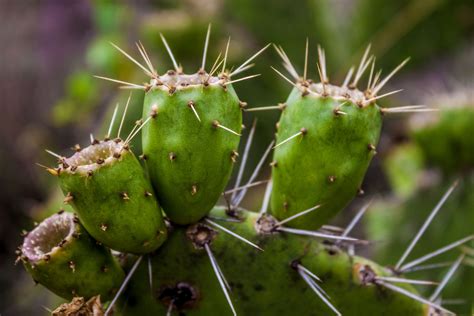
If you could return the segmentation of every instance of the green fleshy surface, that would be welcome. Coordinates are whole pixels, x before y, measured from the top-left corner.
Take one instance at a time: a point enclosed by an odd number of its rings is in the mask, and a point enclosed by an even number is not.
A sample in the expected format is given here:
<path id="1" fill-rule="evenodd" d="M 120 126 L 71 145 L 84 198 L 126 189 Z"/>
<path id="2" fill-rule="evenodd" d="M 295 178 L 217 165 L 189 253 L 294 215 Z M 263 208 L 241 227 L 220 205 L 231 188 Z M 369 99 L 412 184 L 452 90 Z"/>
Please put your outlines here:
<path id="1" fill-rule="evenodd" d="M 60 185 L 65 195 L 70 191 L 74 197 L 71 203 L 85 228 L 96 239 L 112 249 L 129 253 L 148 253 L 159 247 L 166 238 L 167 232 L 160 208 L 154 195 L 145 197 L 145 192 L 153 192 L 152 187 L 136 157 L 129 151 L 122 151 L 122 156 L 111 164 L 105 164 L 95 171 L 92 176 L 77 173 L 61 172 L 59 176 Z M 130 199 L 124 200 L 121 195 L 125 191 Z M 100 229 L 103 223 L 107 226 L 107 230 Z"/>
<path id="2" fill-rule="evenodd" d="M 302 97 L 300 90 L 294 89 L 287 101 L 287 106 L 280 119 L 276 142 L 278 144 L 304 128 L 308 129 L 306 135 L 301 135 L 276 148 L 274 152 L 274 161 L 278 164 L 272 170 L 273 190 L 271 201 L 272 214 L 280 220 L 320 204 L 319 209 L 289 223 L 289 226 L 308 229 L 316 229 L 325 224 L 351 201 L 361 184 L 374 152 L 368 148 L 369 144 L 377 146 L 382 123 L 382 118 L 378 105 L 371 104 L 361 108 L 349 101 L 339 108 L 348 114 L 336 116 L 333 111 L 341 103 L 329 97 L 323 98 L 309 95 Z M 331 176 L 335 176 L 335 182 L 329 181 Z"/>
<path id="3" fill-rule="evenodd" d="M 144 102 L 144 118 L 148 118 L 153 105 L 157 106 L 157 116 L 153 119 L 143 129 L 142 135 L 143 151 L 147 158 L 146 165 L 160 202 L 167 216 L 174 222 L 180 224 L 187 224 L 195 222 L 207 214 L 216 203 L 226 185 L 231 174 L 233 163 L 231 158 L 232 152 L 238 149 L 240 137 L 222 129 L 213 127 L 212 122 L 217 119 L 224 126 L 238 133 L 241 131 L 242 117 L 238 96 L 229 84 L 226 91 L 220 86 L 211 85 L 206 87 L 201 85 L 178 89 L 172 96 L 167 92 L 157 88 L 153 89 L 146 94 Z M 194 106 L 200 117 L 200 123 L 188 104 L 190 100 L 194 102 Z M 170 160 L 170 153 L 175 153 L 176 159 Z M 192 191 L 193 184 L 198 189 L 193 196 Z"/>
<path id="4" fill-rule="evenodd" d="M 80 224 L 75 224 L 75 232 L 79 235 L 76 237 L 70 236 L 65 239 L 66 241 L 62 247 L 56 247 L 51 255 L 49 260 L 41 259 L 33 263 L 24 260 L 24 266 L 36 282 L 38 282 L 56 294 L 66 299 L 70 299 L 74 296 L 81 296 L 87 298 L 100 294 L 103 300 L 110 299 L 120 286 L 124 278 L 124 273 L 117 261 L 112 255 L 110 250 L 99 244 L 90 236 Z M 74 264 L 74 271 L 70 265 L 71 260 Z"/>
<path id="5" fill-rule="evenodd" d="M 322 279 L 320 285 L 331 298 L 331 301 L 343 315 L 424 315 L 425 306 L 409 298 L 374 285 L 363 285 L 358 281 L 355 267 L 367 264 L 380 275 L 389 275 L 388 270 L 366 259 L 357 256 L 351 257 L 340 250 L 332 254 L 317 240 L 303 236 L 290 235 L 281 233 L 273 235 L 257 235 L 253 226 L 259 214 L 248 212 L 243 212 L 245 220 L 241 223 L 218 221 L 221 225 L 260 245 L 264 249 L 263 253 L 220 230 L 210 247 L 232 290 L 230 294 L 238 315 L 332 315 L 333 313 L 309 287 L 290 265 L 293 260 L 299 259 L 303 265 Z M 185 235 L 185 228 L 180 227 L 172 232 L 167 242 L 151 257 L 153 281 L 150 289 L 147 263 L 141 263 L 123 296 L 123 302 L 118 304 L 121 315 L 165 315 L 167 308 L 158 298 L 162 290 L 168 286 L 173 287 L 180 282 L 185 282 L 195 287 L 200 295 L 194 306 L 181 310 L 186 315 L 231 315 L 231 311 L 217 280 L 205 250 L 196 250 Z M 224 208 L 215 208 L 211 214 L 215 217 L 226 217 Z M 399 285 L 408 290 L 414 292 L 411 286 Z"/>

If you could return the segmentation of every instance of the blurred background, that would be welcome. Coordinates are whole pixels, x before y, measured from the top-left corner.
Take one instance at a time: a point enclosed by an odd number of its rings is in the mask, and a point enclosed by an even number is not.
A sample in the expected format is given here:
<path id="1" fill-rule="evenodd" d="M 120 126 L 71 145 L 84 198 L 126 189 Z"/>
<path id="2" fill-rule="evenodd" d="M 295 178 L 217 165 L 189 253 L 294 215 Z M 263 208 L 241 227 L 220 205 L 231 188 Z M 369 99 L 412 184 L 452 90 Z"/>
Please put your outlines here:
<path id="1" fill-rule="evenodd" d="M 45 315 L 61 301 L 32 281 L 20 265 L 15 266 L 15 250 L 21 243 L 21 232 L 32 228 L 35 222 L 64 207 L 54 179 L 34 163 L 54 165 L 55 160 L 44 152 L 45 147 L 66 156 L 75 143 L 87 145 L 90 131 L 102 138 L 116 103 L 124 104 L 130 92 L 118 89 L 116 84 L 95 79 L 94 74 L 139 83 L 147 80 L 143 72 L 112 47 L 110 41 L 138 57 L 134 42 L 141 40 L 156 67 L 161 74 L 172 66 L 158 35 L 164 34 L 185 72 L 194 72 L 199 68 L 207 24 L 213 23 L 208 59 L 209 66 L 224 49 L 228 36 L 232 38 L 228 65 L 237 65 L 269 42 L 282 45 L 298 70 L 303 71 L 305 38 L 310 40 L 310 75 L 317 81 L 316 45 L 321 44 L 326 50 L 330 81 L 340 84 L 350 66 L 357 64 L 369 42 L 377 59 L 376 66 L 386 74 L 409 55 L 412 59 L 384 90 L 405 89 L 401 93 L 380 102 L 384 107 L 422 104 L 440 109 L 434 113 L 387 115 L 378 151 L 364 183 L 365 196 L 356 199 L 333 223 L 346 225 L 361 206 L 373 198 L 373 202 L 355 235 L 375 241 L 372 245 L 357 251 L 387 265 L 394 265 L 427 215 L 455 179 L 460 179 L 459 185 L 409 258 L 415 258 L 474 232 L 474 2 L 470 0 L 261 0 L 188 0 L 120 1 L 2 0 L 0 4 L 0 123 L 0 315 Z M 470 314 L 474 295 L 474 243 L 470 243 L 430 262 L 446 263 L 444 268 L 413 273 L 410 277 L 439 280 L 449 268 L 445 266 L 463 252 L 467 255 L 443 295 L 445 306 L 462 314 Z M 262 77 L 235 84 L 237 94 L 252 107 L 274 105 L 285 100 L 291 87 L 270 69 L 271 65 L 283 70 L 276 51 L 269 49 L 256 60 L 256 65 L 249 74 L 261 72 Z M 279 112 L 244 113 L 245 123 L 249 127 L 254 119 L 258 119 L 256 138 L 252 146 L 249 174 L 273 136 Z M 127 130 L 140 115 L 143 92 L 134 91 L 127 119 Z M 264 188 L 257 188 L 250 193 L 244 205 L 251 209 L 259 209 Z M 140 137 L 133 143 L 133 150 L 140 155 Z M 419 288 L 423 294 L 430 296 L 432 289 Z M 268 179 L 270 167 L 260 176 Z"/>

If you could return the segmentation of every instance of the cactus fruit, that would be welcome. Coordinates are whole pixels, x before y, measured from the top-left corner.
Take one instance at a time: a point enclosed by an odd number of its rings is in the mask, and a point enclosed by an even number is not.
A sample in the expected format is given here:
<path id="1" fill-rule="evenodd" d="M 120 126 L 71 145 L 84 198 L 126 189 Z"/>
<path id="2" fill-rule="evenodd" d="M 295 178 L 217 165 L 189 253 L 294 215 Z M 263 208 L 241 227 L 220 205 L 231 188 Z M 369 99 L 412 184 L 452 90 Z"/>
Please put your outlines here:
<path id="1" fill-rule="evenodd" d="M 134 154 L 129 150 L 127 140 L 116 139 L 100 141 L 93 140 L 91 145 L 77 152 L 69 158 L 61 158 L 60 165 L 57 172 L 61 188 L 66 196 L 65 202 L 70 203 L 78 214 L 82 224 L 93 237 L 107 246 L 115 250 L 139 254 L 151 252 L 160 246 L 166 238 L 167 232 L 160 208 L 154 195 L 151 184 Z"/>
<path id="2" fill-rule="evenodd" d="M 346 206 L 359 190 L 372 157 L 376 154 L 376 148 L 380 134 L 382 122 L 382 109 L 374 102 L 381 97 L 376 94 L 388 80 L 384 79 L 379 84 L 376 79 L 371 83 L 372 75 L 369 79 L 369 87 L 365 92 L 359 91 L 355 86 L 373 58 L 367 58 L 367 49 L 352 83 L 348 84 L 352 71 L 348 75 L 343 85 L 339 87 L 329 83 L 326 73 L 324 51 L 319 48 L 321 84 L 306 79 L 306 69 L 303 78 L 299 77 L 282 50 L 278 49 L 285 62 L 285 67 L 290 70 L 296 82 L 293 90 L 284 105 L 278 127 L 272 174 L 273 181 L 272 212 L 279 220 L 283 219 L 320 204 L 316 211 L 292 222 L 292 226 L 310 229 L 316 229 L 320 227 Z"/>
<path id="3" fill-rule="evenodd" d="M 228 229 L 261 246 L 265 251 L 261 252 L 242 243 L 232 236 L 204 222 L 186 227 L 176 227 L 163 247 L 151 255 L 152 287 L 150 292 L 148 268 L 143 263 L 132 279 L 124 296 L 125 303 L 120 311 L 124 315 L 163 314 L 173 315 L 183 313 L 187 315 L 230 315 L 231 311 L 211 265 L 207 252 L 211 249 L 213 260 L 218 264 L 232 291 L 230 297 L 236 314 L 243 315 L 330 315 L 334 313 L 311 289 L 305 281 L 311 271 L 321 279 L 319 283 L 329 297 L 333 308 L 344 315 L 425 315 L 427 307 L 400 294 L 376 284 L 378 277 L 393 275 L 389 270 L 361 257 L 349 255 L 336 245 L 329 243 L 325 244 L 311 238 L 278 232 L 273 229 L 276 222 L 273 217 L 245 211 L 240 211 L 238 220 L 227 215 L 224 207 L 216 207 L 211 213 L 213 219 L 220 218 L 219 222 Z M 410 285 L 403 285 L 404 290 L 416 293 Z"/>
<path id="4" fill-rule="evenodd" d="M 33 230 L 26 235 L 22 246 L 20 259 L 35 281 L 40 283 L 59 296 L 70 299 L 74 296 L 80 296 L 88 298 L 99 294 L 106 299 L 110 298 L 118 289 L 124 278 L 124 272 L 109 250 L 95 241 L 91 237 L 73 214 L 62 211 L 53 215 L 42 222 Z"/>

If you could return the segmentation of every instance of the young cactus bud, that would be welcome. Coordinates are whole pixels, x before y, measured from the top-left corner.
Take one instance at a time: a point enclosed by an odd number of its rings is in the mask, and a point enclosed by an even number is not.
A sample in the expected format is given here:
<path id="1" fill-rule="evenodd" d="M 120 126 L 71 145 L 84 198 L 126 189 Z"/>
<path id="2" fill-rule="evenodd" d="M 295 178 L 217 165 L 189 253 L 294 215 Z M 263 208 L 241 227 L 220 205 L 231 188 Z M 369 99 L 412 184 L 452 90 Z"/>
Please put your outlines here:
<path id="1" fill-rule="evenodd" d="M 154 196 L 151 184 L 147 178 L 138 160 L 123 141 L 117 140 L 94 141 L 93 144 L 68 158 L 64 158 L 60 166 L 58 177 L 61 188 L 65 195 L 65 203 L 70 203 L 77 212 L 82 224 L 94 238 L 112 249 L 124 252 L 140 254 L 153 251 L 161 245 L 166 238 L 167 234 L 166 228 L 158 202 Z"/>
<path id="2" fill-rule="evenodd" d="M 98 243 L 88 234 L 75 215 L 65 212 L 60 212 L 46 219 L 27 235 L 21 248 L 21 259 L 24 265 L 35 281 L 43 285 L 56 294 L 67 299 L 77 296 L 88 298 L 99 295 L 104 299 L 110 298 L 118 289 L 124 278 L 124 273 L 116 260 L 108 249 Z"/>
<path id="3" fill-rule="evenodd" d="M 179 224 L 187 224 L 197 221 L 208 213 L 220 196 L 231 174 L 233 163 L 233 153 L 239 145 L 242 116 L 238 98 L 232 86 L 226 84 L 226 79 L 210 76 L 206 73 L 190 75 L 186 75 L 170 72 L 160 77 L 162 85 L 155 85 L 146 93 L 144 103 L 144 117 L 152 116 L 152 120 L 143 130 L 142 137 L 143 149 L 151 179 L 163 208 L 170 220 Z"/>

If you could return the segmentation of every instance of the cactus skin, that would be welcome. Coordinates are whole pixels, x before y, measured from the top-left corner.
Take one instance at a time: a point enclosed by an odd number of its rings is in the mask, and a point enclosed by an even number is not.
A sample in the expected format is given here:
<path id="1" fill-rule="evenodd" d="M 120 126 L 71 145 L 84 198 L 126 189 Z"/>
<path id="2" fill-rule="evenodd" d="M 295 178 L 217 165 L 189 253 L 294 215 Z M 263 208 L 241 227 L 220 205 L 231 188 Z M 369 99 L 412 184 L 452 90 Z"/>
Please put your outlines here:
<path id="1" fill-rule="evenodd" d="M 61 168 L 58 176 L 61 188 L 66 196 L 66 202 L 70 203 L 78 214 L 82 224 L 93 237 L 107 246 L 115 250 L 137 254 L 151 252 L 160 246 L 166 238 L 167 232 L 160 208 L 154 196 L 151 184 L 147 178 L 139 162 L 132 152 L 127 149 L 120 140 L 114 141 L 109 140 L 92 145 L 66 160 L 67 165 Z M 94 159 L 87 161 L 88 165 L 78 165 L 77 155 L 85 153 L 93 155 Z M 92 162 L 99 158 L 96 153 L 110 147 L 110 152 L 104 154 L 103 160 L 100 164 Z M 76 171 L 70 170 L 76 166 Z"/>
<path id="2" fill-rule="evenodd" d="M 32 275 L 33 279 L 43 285 L 56 294 L 69 300 L 74 296 L 81 296 L 87 298 L 98 295 L 105 299 L 110 298 L 118 289 L 124 278 L 124 272 L 109 250 L 95 241 L 86 231 L 73 214 L 65 212 L 61 212 L 48 218 L 26 236 L 22 249 L 22 254 L 21 258 L 27 271 Z M 42 245 L 45 249 L 39 253 L 37 249 Z M 63 226 L 63 230 L 56 229 Z M 54 230 L 51 225 L 56 225 Z M 44 239 L 50 237 L 49 241 Z"/>
<path id="3" fill-rule="evenodd" d="M 375 153 L 381 129 L 382 119 L 380 109 L 374 102 L 362 107 L 349 100 L 341 106 L 342 101 L 336 101 L 332 96 L 322 97 L 309 94 L 305 95 L 295 88 L 289 96 L 279 122 L 276 144 L 278 144 L 305 127 L 306 133 L 275 148 L 272 174 L 273 182 L 273 190 L 271 202 L 272 214 L 280 220 L 320 204 L 319 209 L 289 223 L 289 226 L 307 229 L 317 229 L 339 212 L 357 193 L 370 162 Z M 335 113 L 336 108 L 346 113 L 345 115 Z M 329 89 L 342 89 L 330 85 Z"/>
<path id="4" fill-rule="evenodd" d="M 301 236 L 273 234 L 269 235 L 256 234 L 255 223 L 259 215 L 251 212 L 243 212 L 243 223 L 218 222 L 223 226 L 260 245 L 265 251 L 261 252 L 220 231 L 210 245 L 222 271 L 232 288 L 231 297 L 238 315 L 332 315 L 333 313 L 310 289 L 299 275 L 290 265 L 293 260 L 300 260 L 301 264 L 319 276 L 323 281 L 321 285 L 331 298 L 333 303 L 343 315 L 424 315 L 426 307 L 406 297 L 373 285 L 362 285 L 357 272 L 361 266 L 368 265 L 379 274 L 385 275 L 390 273 L 380 266 L 368 260 L 356 256 L 351 257 L 341 250 L 330 248 L 313 239 Z M 179 227 L 170 233 L 169 240 L 152 256 L 153 288 L 150 292 L 147 265 L 142 264 L 132 279 L 124 296 L 125 305 L 119 303 L 121 315 L 142 315 L 146 314 L 165 315 L 168 308 L 159 298 L 168 289 L 174 288 L 178 284 L 189 284 L 197 290 L 194 304 L 183 302 L 180 311 L 187 315 L 231 315 L 230 309 L 215 276 L 205 251 L 194 247 L 186 236 L 186 227 Z M 225 209 L 216 207 L 211 213 L 213 217 L 226 217 Z M 413 291 L 411 286 L 402 286 L 406 289 Z M 171 315 L 178 314 L 175 307 Z"/>
<path id="5" fill-rule="evenodd" d="M 238 148 L 240 137 L 213 125 L 215 121 L 240 134 L 242 117 L 239 99 L 230 85 L 222 86 L 218 83 L 213 83 L 214 76 L 208 84 L 195 83 L 187 86 L 177 86 L 174 92 L 170 91 L 163 85 L 154 87 L 146 93 L 144 104 L 144 116 L 155 115 L 149 124 L 143 128 L 142 137 L 143 149 L 151 179 L 166 215 L 175 223 L 186 224 L 196 222 L 209 212 L 218 200 L 229 179 Z M 178 76 L 199 82 L 208 75 L 181 75 L 169 74 L 159 78 L 164 81 L 180 80 Z M 200 118 L 200 122 L 189 105 L 190 100 Z"/>

